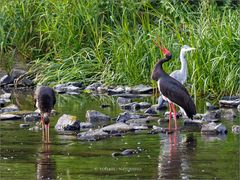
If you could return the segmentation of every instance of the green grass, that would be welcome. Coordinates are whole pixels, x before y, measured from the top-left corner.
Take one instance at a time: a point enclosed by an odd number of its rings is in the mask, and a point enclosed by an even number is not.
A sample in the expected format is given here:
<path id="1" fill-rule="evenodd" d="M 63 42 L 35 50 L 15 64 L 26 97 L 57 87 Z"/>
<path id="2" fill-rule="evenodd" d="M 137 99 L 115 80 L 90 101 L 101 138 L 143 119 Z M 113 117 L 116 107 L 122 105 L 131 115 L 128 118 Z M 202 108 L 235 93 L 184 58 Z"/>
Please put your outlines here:
<path id="1" fill-rule="evenodd" d="M 12 57 L 13 51 L 31 64 L 30 71 L 35 74 L 35 81 L 39 83 L 63 83 L 69 81 L 81 81 L 87 84 L 100 80 L 108 84 L 123 84 L 133 85 L 141 83 L 157 85 L 150 78 L 151 70 L 158 58 L 162 56 L 151 40 L 150 36 L 159 36 L 173 54 L 173 60 L 163 66 L 168 73 L 181 67 L 178 59 L 181 46 L 185 44 L 197 48 L 187 56 L 189 71 L 188 83 L 192 84 L 191 89 L 191 94 L 209 94 L 213 95 L 240 94 L 240 36 L 239 9 L 228 5 L 218 6 L 203 0 L 194 5 L 179 3 L 174 4 L 172 1 L 164 0 L 160 2 L 126 0 L 118 1 L 78 0 L 67 1 L 47 0 L 41 1 L 37 0 L 13 1 L 3 1 L 3 6 L 0 7 L 0 32 L 1 64 L 8 68 L 14 63 L 2 63 L 9 61 L 8 54 Z"/>

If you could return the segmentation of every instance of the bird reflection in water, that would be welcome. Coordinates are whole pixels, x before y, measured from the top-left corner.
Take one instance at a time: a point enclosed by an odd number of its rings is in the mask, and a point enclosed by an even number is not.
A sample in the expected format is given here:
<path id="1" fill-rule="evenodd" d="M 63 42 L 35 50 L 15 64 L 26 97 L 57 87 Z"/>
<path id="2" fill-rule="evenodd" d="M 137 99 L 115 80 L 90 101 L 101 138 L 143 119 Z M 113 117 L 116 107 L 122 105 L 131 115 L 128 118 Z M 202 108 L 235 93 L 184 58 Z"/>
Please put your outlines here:
<path id="1" fill-rule="evenodd" d="M 172 133 L 174 134 L 165 135 L 162 137 L 161 144 L 161 148 L 162 150 L 159 156 L 158 173 L 158 179 L 187 179 L 191 178 L 189 174 L 190 174 L 189 160 L 194 154 L 196 146 L 196 140 L 192 134 L 183 135 L 176 132 Z"/>
<path id="2" fill-rule="evenodd" d="M 38 180 L 49 179 L 56 179 L 56 162 L 51 158 L 51 154 L 50 143 L 43 143 L 41 147 L 39 154 L 38 152 L 38 157 L 36 163 L 36 175 Z"/>

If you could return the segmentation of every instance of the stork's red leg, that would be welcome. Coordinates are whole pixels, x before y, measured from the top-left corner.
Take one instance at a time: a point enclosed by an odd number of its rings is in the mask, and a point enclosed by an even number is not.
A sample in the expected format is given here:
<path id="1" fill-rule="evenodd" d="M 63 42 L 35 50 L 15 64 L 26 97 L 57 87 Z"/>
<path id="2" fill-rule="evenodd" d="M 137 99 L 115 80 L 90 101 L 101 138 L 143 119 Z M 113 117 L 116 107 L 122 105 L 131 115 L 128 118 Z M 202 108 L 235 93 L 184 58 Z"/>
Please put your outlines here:
<path id="1" fill-rule="evenodd" d="M 169 132 L 171 130 L 171 126 L 172 114 L 172 110 L 171 103 L 169 103 L 169 110 L 170 108 L 169 115 L 169 122 L 168 126 Z"/>
<path id="2" fill-rule="evenodd" d="M 46 124 L 45 127 L 46 125 L 46 142 L 49 143 L 50 142 L 49 139 L 49 128 L 50 124 Z"/>
<path id="3" fill-rule="evenodd" d="M 42 132 L 42 141 L 46 140 L 45 139 L 45 128 L 43 116 L 41 114 L 41 118 Z"/>
<path id="4" fill-rule="evenodd" d="M 171 105 L 174 113 L 174 120 L 175 126 L 175 130 L 177 130 L 177 124 L 176 111 L 174 104 Z"/>

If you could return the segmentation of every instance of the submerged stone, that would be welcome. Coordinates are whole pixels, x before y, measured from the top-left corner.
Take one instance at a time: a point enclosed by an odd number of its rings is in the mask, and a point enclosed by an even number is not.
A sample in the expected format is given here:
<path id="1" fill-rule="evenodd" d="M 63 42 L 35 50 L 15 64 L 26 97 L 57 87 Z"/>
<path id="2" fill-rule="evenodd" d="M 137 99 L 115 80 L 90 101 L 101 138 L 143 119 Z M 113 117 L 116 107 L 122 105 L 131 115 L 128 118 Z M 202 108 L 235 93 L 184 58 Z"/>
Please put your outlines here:
<path id="1" fill-rule="evenodd" d="M 204 114 L 202 115 L 203 119 L 207 120 L 208 119 L 217 119 L 221 118 L 221 110 L 211 110 L 213 111 L 208 111 Z"/>
<path id="2" fill-rule="evenodd" d="M 20 124 L 20 128 L 29 128 L 30 125 L 28 124 Z"/>
<path id="3" fill-rule="evenodd" d="M 174 132 L 170 130 L 170 132 L 168 128 L 164 128 L 157 126 L 154 125 L 152 129 L 149 133 L 150 134 L 159 134 L 157 133 L 170 134 Z"/>
<path id="4" fill-rule="evenodd" d="M 111 119 L 110 116 L 104 114 L 100 112 L 93 110 L 88 110 L 86 113 L 86 117 L 87 121 L 93 124 L 94 125 L 99 124 L 103 124 L 101 125 L 107 124 L 109 123 Z"/>
<path id="5" fill-rule="evenodd" d="M 202 126 L 201 133 L 204 134 L 214 135 L 221 134 L 225 134 L 227 133 L 227 129 L 226 128 L 222 123 L 218 124 L 217 124 L 213 122 L 210 123 L 206 124 L 203 124 Z"/>
<path id="6" fill-rule="evenodd" d="M 131 149 L 127 149 L 121 152 L 113 152 L 112 155 L 113 157 L 120 156 L 131 156 L 132 155 L 140 153 L 139 152 L 139 150 Z"/>
<path id="7" fill-rule="evenodd" d="M 222 113 L 221 117 L 228 120 L 232 120 L 237 117 L 237 115 L 234 109 L 221 109 L 221 115 Z"/>

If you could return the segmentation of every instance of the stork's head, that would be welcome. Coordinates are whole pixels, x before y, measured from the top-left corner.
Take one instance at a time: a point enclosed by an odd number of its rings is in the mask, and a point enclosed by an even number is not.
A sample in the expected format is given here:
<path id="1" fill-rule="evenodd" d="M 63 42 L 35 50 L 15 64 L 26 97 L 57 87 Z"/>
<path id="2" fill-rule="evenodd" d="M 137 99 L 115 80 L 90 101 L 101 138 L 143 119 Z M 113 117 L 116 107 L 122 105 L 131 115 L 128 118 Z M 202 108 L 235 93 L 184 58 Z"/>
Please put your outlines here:
<path id="1" fill-rule="evenodd" d="M 50 120 L 49 117 L 49 113 L 44 113 L 43 115 L 43 119 L 45 124 L 49 124 Z"/>
<path id="2" fill-rule="evenodd" d="M 161 48 L 162 53 L 167 57 L 171 57 L 172 55 L 169 50 L 165 48 Z"/>
<path id="3" fill-rule="evenodd" d="M 181 48 L 181 52 L 184 52 L 182 53 L 186 52 L 191 51 L 196 49 L 187 45 L 185 45 Z"/>

